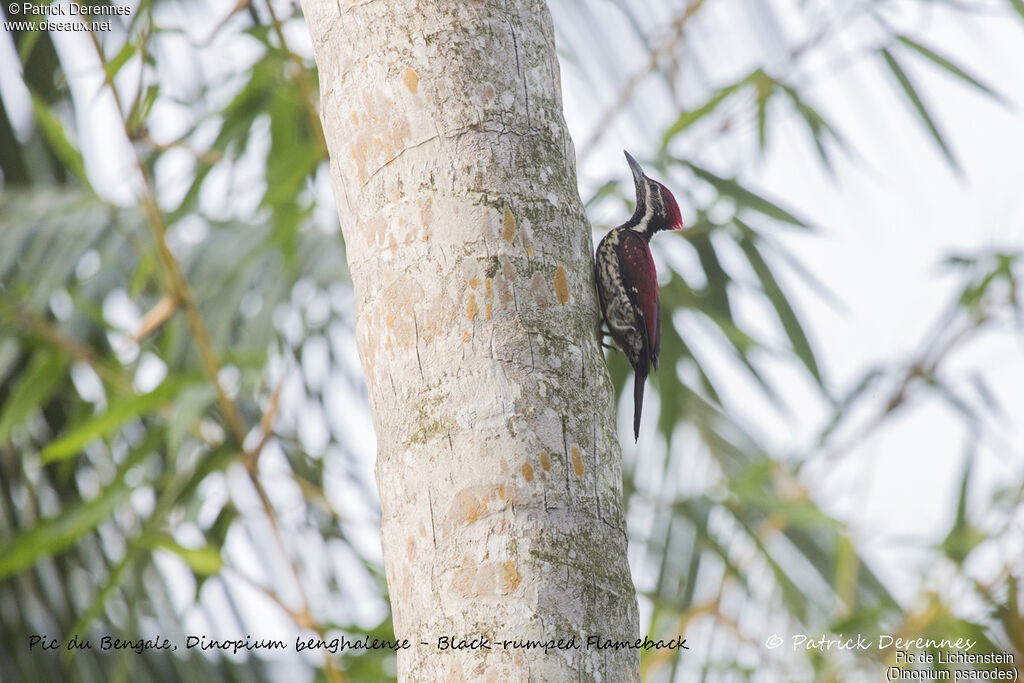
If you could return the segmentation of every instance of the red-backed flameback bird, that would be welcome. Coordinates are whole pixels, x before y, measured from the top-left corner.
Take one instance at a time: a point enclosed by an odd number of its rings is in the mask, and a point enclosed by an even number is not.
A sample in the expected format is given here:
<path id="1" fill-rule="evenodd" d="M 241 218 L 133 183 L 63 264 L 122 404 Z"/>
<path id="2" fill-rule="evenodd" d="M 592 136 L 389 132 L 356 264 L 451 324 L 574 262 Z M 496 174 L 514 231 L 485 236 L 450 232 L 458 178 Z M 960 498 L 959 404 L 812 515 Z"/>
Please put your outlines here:
<path id="1" fill-rule="evenodd" d="M 683 226 L 680 210 L 671 192 L 662 184 L 646 176 L 637 161 L 626 151 L 626 157 L 632 172 L 636 193 L 636 208 L 631 218 L 622 225 L 611 230 L 599 243 L 595 257 L 595 278 L 601 307 L 602 321 L 615 343 L 628 359 L 635 373 L 634 398 L 634 438 L 638 439 L 642 410 L 644 386 L 651 367 L 657 371 L 661 336 L 661 311 L 655 266 L 649 246 L 650 239 L 660 230 L 680 230 Z"/>

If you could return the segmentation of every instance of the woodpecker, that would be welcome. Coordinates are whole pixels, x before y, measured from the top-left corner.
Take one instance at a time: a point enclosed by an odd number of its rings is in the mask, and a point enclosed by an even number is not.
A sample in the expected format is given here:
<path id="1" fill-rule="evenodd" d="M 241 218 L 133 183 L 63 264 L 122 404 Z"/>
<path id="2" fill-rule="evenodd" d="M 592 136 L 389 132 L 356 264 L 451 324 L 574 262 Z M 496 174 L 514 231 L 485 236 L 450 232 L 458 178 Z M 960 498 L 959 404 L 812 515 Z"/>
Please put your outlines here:
<path id="1" fill-rule="evenodd" d="M 633 176 L 636 193 L 636 208 L 631 218 L 624 224 L 611 230 L 599 243 L 595 257 L 595 277 L 601 309 L 601 319 L 615 343 L 628 359 L 635 373 L 634 400 L 634 438 L 638 440 L 645 382 L 652 365 L 657 371 L 661 336 L 661 313 L 655 266 L 649 246 L 650 239 L 661 230 L 681 230 L 683 224 L 679 207 L 671 192 L 662 184 L 646 176 L 638 163 L 628 152 L 624 152 Z"/>

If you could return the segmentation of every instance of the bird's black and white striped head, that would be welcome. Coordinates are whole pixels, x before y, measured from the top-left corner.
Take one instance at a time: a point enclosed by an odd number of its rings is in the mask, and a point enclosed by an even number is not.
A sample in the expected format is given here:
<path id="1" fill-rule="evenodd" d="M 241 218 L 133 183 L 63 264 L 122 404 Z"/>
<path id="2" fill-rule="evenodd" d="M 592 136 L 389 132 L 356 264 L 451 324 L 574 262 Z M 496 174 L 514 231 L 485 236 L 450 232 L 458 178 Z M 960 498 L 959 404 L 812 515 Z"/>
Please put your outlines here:
<path id="1" fill-rule="evenodd" d="M 628 152 L 624 152 L 633 175 L 636 193 L 636 210 L 625 226 L 641 233 L 648 239 L 660 230 L 680 230 L 683 226 L 680 209 L 672 193 L 662 184 L 646 176 L 641 166 Z"/>

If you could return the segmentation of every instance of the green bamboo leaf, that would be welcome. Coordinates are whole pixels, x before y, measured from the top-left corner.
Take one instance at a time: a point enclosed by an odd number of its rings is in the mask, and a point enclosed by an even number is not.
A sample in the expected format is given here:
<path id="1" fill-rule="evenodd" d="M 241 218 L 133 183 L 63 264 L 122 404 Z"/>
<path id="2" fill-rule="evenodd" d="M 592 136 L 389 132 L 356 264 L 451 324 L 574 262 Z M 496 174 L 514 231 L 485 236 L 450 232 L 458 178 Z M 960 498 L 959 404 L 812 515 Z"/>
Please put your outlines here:
<path id="1" fill-rule="evenodd" d="M 129 497 L 131 492 L 121 481 L 109 487 L 99 496 L 88 502 L 69 507 L 56 518 L 43 521 L 27 532 L 16 535 L 7 543 L 0 547 L 0 579 L 28 568 L 35 564 L 38 560 L 58 553 L 73 545 L 76 541 L 109 518 L 112 512 Z"/>
<path id="2" fill-rule="evenodd" d="M 159 84 L 151 84 L 146 89 L 142 96 L 136 99 L 129 115 L 129 127 L 131 131 L 136 131 L 142 128 L 147 120 L 154 104 L 159 96 L 160 88 Z"/>
<path id="3" fill-rule="evenodd" d="M 105 73 L 105 81 L 109 86 L 115 77 L 136 51 L 136 47 L 130 41 L 126 41 L 116 56 L 112 59 L 106 62 L 104 69 Z"/>
<path id="4" fill-rule="evenodd" d="M 812 348 L 801 323 L 770 268 L 757 247 L 752 230 L 737 219 L 737 223 L 744 232 L 744 236 L 739 240 L 739 244 L 760 282 L 763 291 L 771 303 L 795 353 L 815 379 L 819 385 L 823 384 L 819 366 Z"/>
<path id="5" fill-rule="evenodd" d="M 792 102 L 798 115 L 803 119 L 820 158 L 822 162 L 830 173 L 835 173 L 826 143 L 826 135 L 830 138 L 845 151 L 849 151 L 842 136 L 836 130 L 818 111 L 804 100 L 796 89 L 788 86 L 781 86 L 783 90 Z"/>
<path id="6" fill-rule="evenodd" d="M 905 94 L 950 165 L 958 174 L 962 174 L 962 170 L 959 164 L 938 128 L 934 120 L 907 74 L 888 49 L 883 48 L 880 51 L 887 65 Z"/>
<path id="7" fill-rule="evenodd" d="M 66 361 L 60 354 L 48 349 L 44 349 L 35 353 L 4 406 L 0 421 L 0 444 L 4 444 L 10 436 L 13 429 L 24 422 L 37 408 L 41 408 L 57 389 L 64 380 L 67 367 Z"/>
<path id="8" fill-rule="evenodd" d="M 734 504 L 728 504 L 728 508 L 743 530 L 754 544 L 761 556 L 768 565 L 780 590 L 784 602 L 791 613 L 801 620 L 805 618 L 808 607 L 808 598 L 780 564 L 765 544 L 755 526 L 749 523 L 740 507 Z"/>
<path id="9" fill-rule="evenodd" d="M 34 91 L 30 91 L 35 117 L 40 127 L 41 132 L 57 156 L 84 187 L 92 189 L 86 173 L 83 157 L 80 152 L 72 143 L 66 133 L 64 125 L 42 97 Z"/>
<path id="10" fill-rule="evenodd" d="M 723 316 L 731 323 L 732 319 L 732 312 L 728 292 L 728 288 L 731 278 L 723 267 L 708 233 L 687 236 L 697 254 L 704 272 L 707 284 L 701 295 L 701 308 L 702 312 L 708 312 L 709 304 L 713 311 Z"/>
<path id="11" fill-rule="evenodd" d="M 706 318 L 714 323 L 729 343 L 737 359 L 744 367 L 773 405 L 781 410 L 788 409 L 782 398 L 754 364 L 750 357 L 750 351 L 763 348 L 763 345 L 733 323 L 733 321 L 712 313 L 707 313 Z"/>
<path id="12" fill-rule="evenodd" d="M 971 281 L 966 284 L 959 300 L 960 305 L 965 308 L 970 309 L 975 309 L 983 299 L 991 286 L 1000 276 L 999 270 L 991 270 L 984 275 L 979 281 Z"/>
<path id="13" fill-rule="evenodd" d="M 1024 17 L 1024 0 L 1009 0 L 1012 7 L 1023 19 Z"/>
<path id="14" fill-rule="evenodd" d="M 854 544 L 846 534 L 840 534 L 837 539 L 834 564 L 835 568 L 833 586 L 836 594 L 849 610 L 856 605 L 857 585 L 857 577 L 861 561 Z"/>
<path id="15" fill-rule="evenodd" d="M 974 459 L 972 454 L 968 452 L 961 478 L 961 482 L 955 520 L 941 547 L 946 556 L 958 563 L 963 562 L 973 549 L 986 538 L 984 533 L 969 523 L 967 516 L 967 501 Z"/>
<path id="16" fill-rule="evenodd" d="M 168 425 L 168 449 L 172 457 L 177 454 L 185 438 L 208 408 L 216 399 L 216 392 L 211 382 L 185 388 L 175 397 Z"/>
<path id="17" fill-rule="evenodd" d="M 20 369 L 21 348 L 17 341 L 11 336 L 7 336 L 7 332 L 4 325 L 0 322 L 0 328 L 3 332 L 5 337 L 0 343 L 0 385 L 6 385 L 11 375 L 16 369 Z"/>
<path id="18" fill-rule="evenodd" d="M 750 358 L 750 352 L 755 349 L 762 348 L 761 344 L 736 324 L 733 318 L 728 293 L 728 286 L 731 280 L 721 263 L 708 233 L 693 235 L 689 235 L 690 241 L 697 253 L 704 271 L 707 285 L 696 302 L 699 311 L 719 329 L 734 351 L 737 359 L 747 370 L 771 402 L 779 408 L 785 408 L 783 401 L 771 385 L 765 379 Z"/>
<path id="19" fill-rule="evenodd" d="M 206 157 L 214 156 L 218 154 L 239 155 L 247 148 L 255 119 L 265 113 L 275 88 L 279 85 L 280 73 L 280 66 L 265 59 L 253 65 L 249 81 L 221 113 L 221 128 Z M 172 223 L 178 220 L 194 208 L 205 180 L 214 167 L 211 162 L 200 160 L 195 171 L 195 177 L 178 207 L 168 214 L 168 221 Z"/>
<path id="20" fill-rule="evenodd" d="M 758 142 L 758 148 L 763 152 L 766 147 L 767 104 L 768 102 L 768 96 L 758 98 L 757 105 L 757 120 Z"/>
<path id="21" fill-rule="evenodd" d="M 802 228 L 809 229 L 809 225 L 804 221 L 760 195 L 742 186 L 734 179 L 723 178 L 689 161 L 679 160 L 683 164 L 690 168 L 697 176 L 712 185 L 720 194 L 731 197 L 739 205 L 756 211 L 774 219 L 794 225 Z"/>
<path id="22" fill-rule="evenodd" d="M 720 396 L 701 364 L 679 333 L 671 319 L 673 311 L 697 307 L 698 297 L 680 275 L 673 272 L 668 282 L 661 288 L 664 311 L 661 357 L 661 366 L 667 370 L 654 375 L 662 403 L 658 426 L 666 436 L 670 435 L 675 424 L 685 417 L 685 404 L 691 391 L 700 390 L 714 402 L 721 403 Z M 689 388 L 680 378 L 676 370 L 680 362 L 685 362 L 697 375 L 700 385 L 698 389 Z"/>
<path id="23" fill-rule="evenodd" d="M 94 595 L 88 607 L 82 612 L 69 632 L 83 632 L 88 630 L 92 624 L 104 611 L 107 601 L 124 580 L 126 575 L 141 558 L 146 547 L 142 540 L 157 533 L 170 511 L 179 503 L 194 494 L 199 484 L 211 472 L 222 469 L 236 458 L 237 450 L 227 446 L 222 447 L 204 455 L 193 471 L 177 471 L 168 483 L 162 487 L 156 504 L 151 514 L 144 522 L 139 536 L 131 541 L 125 551 L 124 557 L 113 567 Z M 153 435 L 161 435 L 161 430 L 155 430 Z"/>
<path id="24" fill-rule="evenodd" d="M 774 478 L 775 471 L 782 467 L 767 457 L 763 457 L 752 464 L 741 474 L 730 481 L 729 488 L 746 506 L 761 510 L 768 515 L 777 515 L 782 519 L 784 529 L 796 525 L 814 530 L 820 529 L 833 530 L 841 528 L 841 524 L 818 508 L 812 500 L 804 498 L 784 497 L 777 493 Z"/>
<path id="25" fill-rule="evenodd" d="M 760 243 L 767 246 L 771 251 L 790 272 L 801 280 L 818 298 L 827 303 L 838 312 L 848 314 L 849 310 L 840 297 L 797 256 L 780 241 L 766 236 L 762 233 L 756 233 Z"/>
<path id="26" fill-rule="evenodd" d="M 198 548 L 187 548 L 178 543 L 173 537 L 166 533 L 156 532 L 140 538 L 140 544 L 150 549 L 163 549 L 168 550 L 179 556 L 195 573 L 201 576 L 210 576 L 218 573 L 223 566 L 220 549 L 209 545 L 205 545 Z"/>
<path id="27" fill-rule="evenodd" d="M 718 108 L 718 106 L 739 89 L 748 84 L 756 77 L 759 71 L 754 71 L 735 83 L 717 90 L 709 99 L 695 109 L 683 112 L 673 124 L 664 132 L 661 148 L 664 151 L 673 138 Z"/>
<path id="28" fill-rule="evenodd" d="M 34 30 L 24 33 L 24 37 L 18 48 L 18 56 L 22 64 L 26 64 L 34 48 L 41 36 L 49 36 L 48 32 L 42 31 Z"/>
<path id="29" fill-rule="evenodd" d="M 42 451 L 41 456 L 44 463 L 48 463 L 74 456 L 93 440 L 109 434 L 129 419 L 150 413 L 169 403 L 177 394 L 185 382 L 179 378 L 168 378 L 154 390 L 146 394 L 136 395 L 113 402 L 106 411 L 72 428 L 61 438 L 51 443 Z"/>
<path id="30" fill-rule="evenodd" d="M 951 268 L 965 268 L 973 266 L 977 263 L 977 257 L 973 255 L 961 254 L 953 254 L 948 256 L 941 262 L 941 266 Z"/>
<path id="31" fill-rule="evenodd" d="M 1006 98 L 1000 93 L 966 72 L 948 59 L 930 48 L 904 35 L 897 35 L 896 39 L 908 47 L 914 50 L 937 65 L 963 80 L 995 100 L 1006 103 Z"/>
<path id="32" fill-rule="evenodd" d="M 747 574 L 742 567 L 735 563 L 727 547 L 723 546 L 709 527 L 709 516 L 713 510 L 721 507 L 705 496 L 695 497 L 685 498 L 675 502 L 672 507 L 674 513 L 690 520 L 697 536 L 707 549 L 712 551 L 722 562 L 726 572 L 736 578 L 748 593 L 751 593 L 751 588 L 747 580 Z"/>
<path id="33" fill-rule="evenodd" d="M 130 496 L 132 489 L 125 484 L 125 474 L 152 452 L 159 440 L 159 432 L 153 431 L 142 444 L 135 448 L 120 466 L 112 482 L 103 489 L 96 498 L 67 507 L 55 517 L 44 519 L 29 529 L 15 535 L 0 546 L 0 579 L 28 568 L 40 560 L 66 550 L 109 518 L 114 511 Z"/>
<path id="34" fill-rule="evenodd" d="M 768 77 L 763 71 L 759 71 L 755 81 L 757 89 L 757 114 L 758 146 L 762 153 L 766 147 L 767 108 L 769 100 L 776 91 L 777 82 L 772 78 Z"/>
<path id="35" fill-rule="evenodd" d="M 618 181 L 615 180 L 611 180 L 606 182 L 595 190 L 594 192 L 584 203 L 585 208 L 589 208 L 602 199 L 606 197 L 618 194 Z"/>

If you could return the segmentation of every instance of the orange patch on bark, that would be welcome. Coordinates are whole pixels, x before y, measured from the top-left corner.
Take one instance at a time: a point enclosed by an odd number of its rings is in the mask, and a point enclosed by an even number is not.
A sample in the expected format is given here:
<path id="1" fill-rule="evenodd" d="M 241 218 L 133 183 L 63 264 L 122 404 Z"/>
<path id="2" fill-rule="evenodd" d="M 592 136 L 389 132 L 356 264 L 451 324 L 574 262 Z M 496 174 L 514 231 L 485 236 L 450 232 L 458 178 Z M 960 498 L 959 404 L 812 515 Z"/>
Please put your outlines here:
<path id="1" fill-rule="evenodd" d="M 470 293 L 469 298 L 466 308 L 467 319 L 472 322 L 474 321 L 475 317 L 479 312 L 479 310 L 474 293 Z"/>
<path id="2" fill-rule="evenodd" d="M 504 564 L 503 576 L 505 585 L 509 590 L 515 590 L 520 584 L 522 579 L 521 576 L 513 562 L 510 560 Z"/>
<path id="3" fill-rule="evenodd" d="M 421 221 L 424 231 L 424 240 L 426 239 L 426 235 L 429 231 L 428 230 L 432 223 L 432 198 L 428 197 L 424 200 L 418 201 Z"/>
<path id="4" fill-rule="evenodd" d="M 479 277 L 475 277 L 471 279 L 470 279 L 468 283 L 471 288 L 475 289 L 479 286 L 480 282 L 480 281 Z"/>
<path id="5" fill-rule="evenodd" d="M 493 301 L 493 290 L 491 278 L 485 278 L 485 295 L 486 299 L 485 308 L 485 320 L 490 320 L 491 318 L 493 306 L 492 299 Z"/>
<path id="6" fill-rule="evenodd" d="M 459 508 L 460 517 L 463 517 L 467 523 L 472 523 L 476 521 L 487 512 L 487 508 L 486 503 L 473 494 L 466 491 L 462 491 L 457 494 L 459 502 Z"/>
<path id="7" fill-rule="evenodd" d="M 524 477 L 528 483 L 533 481 L 533 476 L 534 474 L 532 465 L 528 462 L 524 462 L 522 466 L 522 473 Z"/>
<path id="8" fill-rule="evenodd" d="M 551 471 L 551 460 L 549 454 L 545 449 L 540 452 L 540 461 L 542 468 L 546 471 Z"/>
<path id="9" fill-rule="evenodd" d="M 505 492 L 505 488 L 502 484 L 498 488 L 498 495 L 500 499 L 504 501 L 506 496 Z"/>
<path id="10" fill-rule="evenodd" d="M 566 272 L 563 265 L 559 263 L 554 279 L 554 287 L 557 299 L 563 306 L 567 304 L 569 300 L 569 293 Z"/>
<path id="11" fill-rule="evenodd" d="M 420 79 L 417 73 L 412 68 L 407 68 L 404 73 L 403 80 L 406 86 L 412 94 L 416 94 L 418 89 L 418 83 Z"/>
<path id="12" fill-rule="evenodd" d="M 582 478 L 584 473 L 584 464 L 583 464 L 581 451 L 577 445 L 573 444 L 571 447 L 571 459 L 574 472 L 578 478 Z"/>
<path id="13" fill-rule="evenodd" d="M 416 343 L 417 337 L 416 318 L 418 308 L 424 308 L 424 292 L 421 284 L 405 277 L 399 277 L 384 287 L 379 295 L 379 307 L 374 313 L 371 329 L 376 330 L 377 334 L 372 345 L 363 344 L 364 349 L 370 347 L 408 349 Z M 429 343 L 421 328 L 419 332 L 419 342 Z M 437 314 L 429 310 L 424 313 Z"/>
<path id="14" fill-rule="evenodd" d="M 380 167 L 393 161 L 401 150 L 405 148 L 410 134 L 410 127 L 407 119 L 390 119 L 395 111 L 392 100 L 377 90 L 366 90 L 361 95 L 362 107 L 359 112 L 353 112 L 354 121 L 357 116 L 360 122 L 358 134 L 350 151 L 356 164 L 359 180 L 363 182 Z"/>
<path id="15" fill-rule="evenodd" d="M 502 235 L 505 240 L 512 243 L 516 233 L 516 219 L 507 205 L 504 210 L 503 223 L 503 230 Z"/>

